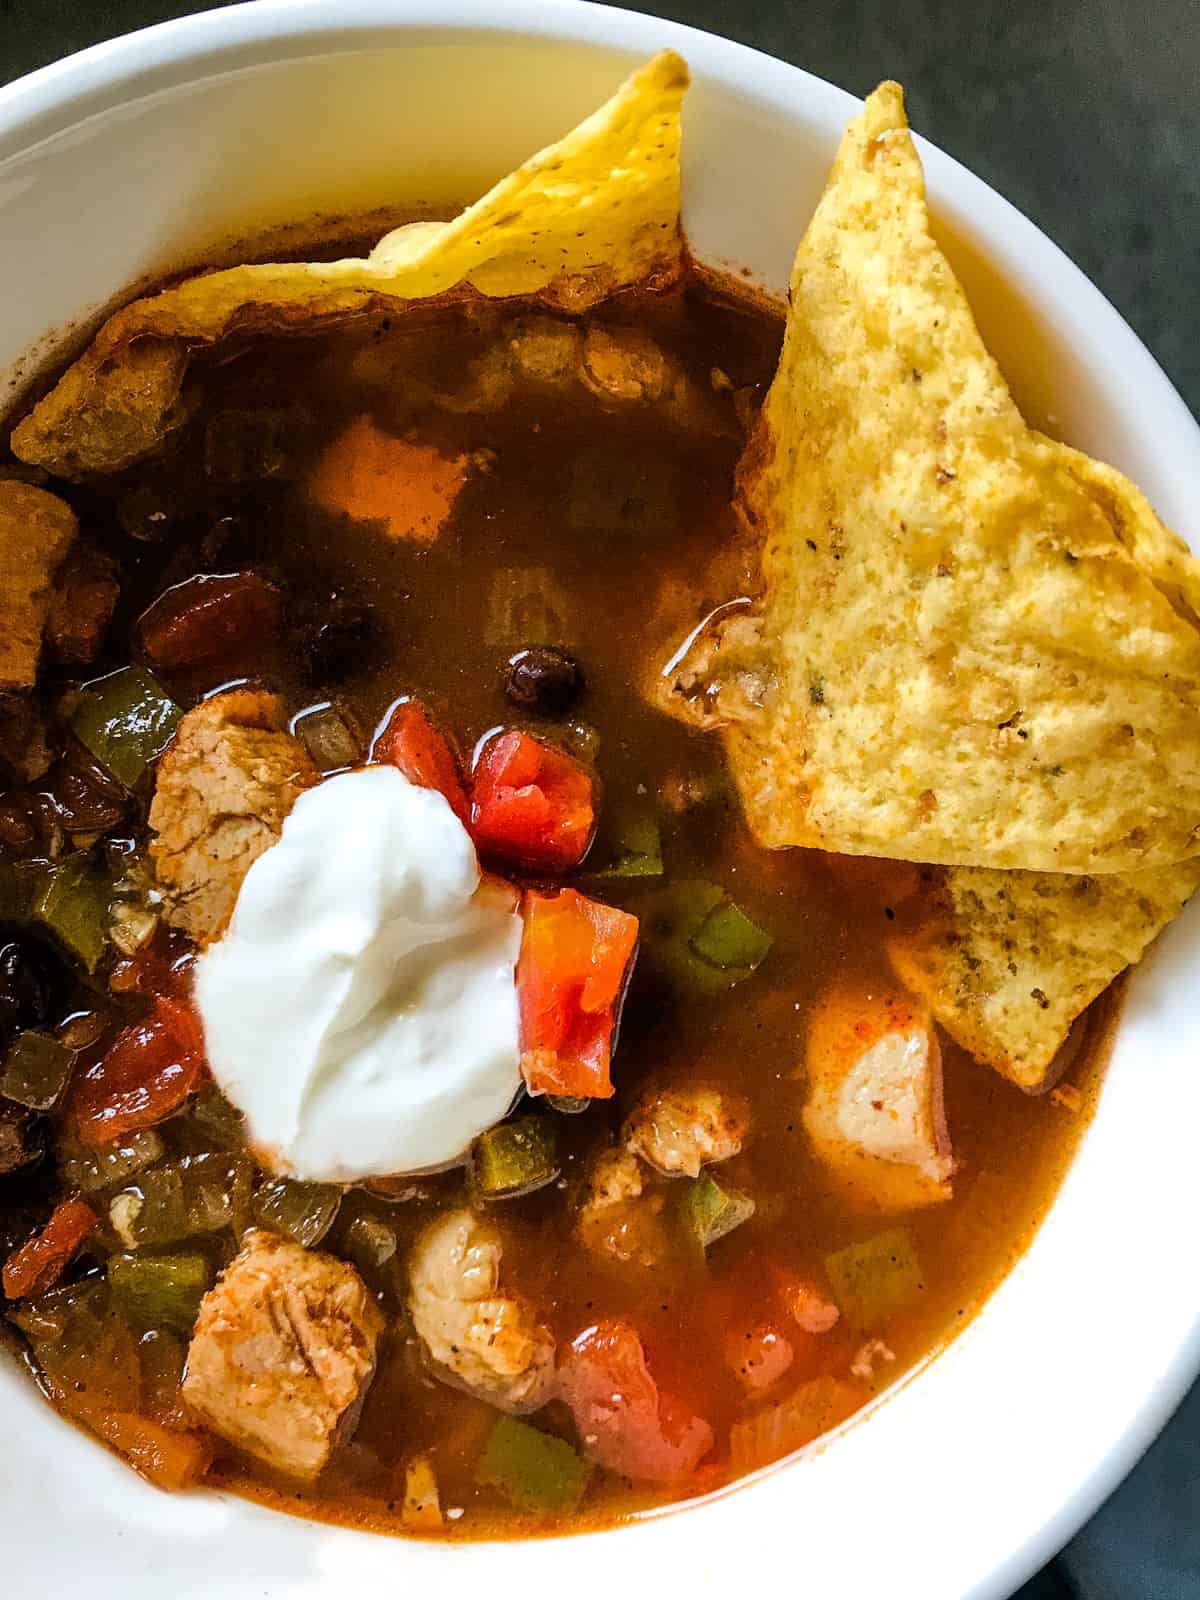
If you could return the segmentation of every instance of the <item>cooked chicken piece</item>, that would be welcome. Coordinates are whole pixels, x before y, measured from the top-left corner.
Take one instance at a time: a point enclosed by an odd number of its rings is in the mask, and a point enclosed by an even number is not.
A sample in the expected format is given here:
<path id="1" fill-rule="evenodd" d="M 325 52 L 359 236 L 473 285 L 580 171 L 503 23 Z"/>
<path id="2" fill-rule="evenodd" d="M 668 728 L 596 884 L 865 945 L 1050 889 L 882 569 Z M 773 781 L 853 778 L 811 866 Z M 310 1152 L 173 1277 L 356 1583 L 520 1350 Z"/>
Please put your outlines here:
<path id="1" fill-rule="evenodd" d="M 829 1331 L 837 1324 L 840 1314 L 836 1304 L 812 1285 L 800 1279 L 788 1285 L 784 1291 L 784 1301 L 802 1332 L 818 1335 Z"/>
<path id="2" fill-rule="evenodd" d="M 645 1093 L 624 1124 L 623 1135 L 626 1146 L 663 1174 L 696 1177 L 703 1166 L 728 1160 L 740 1152 L 749 1126 L 748 1108 L 742 1098 L 714 1087 L 702 1085 L 683 1085 Z"/>
<path id="3" fill-rule="evenodd" d="M 304 747 L 287 733 L 282 701 L 277 696 L 253 690 L 233 690 L 204 701 L 182 718 L 174 739 L 160 761 L 149 822 L 156 835 L 149 846 L 159 883 L 166 892 L 166 920 L 203 944 L 221 935 L 232 913 L 240 885 L 253 862 L 278 839 L 283 822 L 301 792 L 319 777 Z"/>
<path id="4" fill-rule="evenodd" d="M 865 1342 L 857 1351 L 851 1363 L 850 1370 L 852 1375 L 864 1381 L 871 1381 L 875 1376 L 880 1365 L 895 1362 L 896 1353 L 882 1339 L 874 1338 Z"/>
<path id="5" fill-rule="evenodd" d="M 410 1309 L 414 1326 L 437 1376 L 503 1410 L 516 1413 L 531 1412 L 547 1401 L 554 1375 L 555 1339 L 525 1298 L 500 1290 L 500 1267 L 503 1248 L 497 1231 L 465 1206 L 442 1215 L 417 1240 L 410 1262 Z"/>
<path id="6" fill-rule="evenodd" d="M 384 1323 L 377 1304 L 353 1267 L 325 1253 L 307 1249 L 263 1230 L 247 1233 L 242 1249 L 202 1302 L 188 1354 L 183 1393 L 188 1407 L 206 1427 L 277 1471 L 302 1480 L 316 1479 L 337 1446 L 352 1434 L 375 1370 L 377 1342 Z"/>
<path id="7" fill-rule="evenodd" d="M 646 1193 L 644 1170 L 637 1156 L 626 1148 L 603 1149 L 592 1163 L 578 1213 L 577 1232 L 584 1246 L 594 1253 L 647 1268 L 657 1265 L 666 1255 L 667 1241 L 662 1218 L 663 1196 Z"/>
<path id="8" fill-rule="evenodd" d="M 78 534 L 78 521 L 73 511 L 52 493 L 14 479 L 0 479 L 0 689 L 28 688 L 35 683 L 45 624 L 53 600 L 53 578 Z"/>
<path id="9" fill-rule="evenodd" d="M 868 1211 L 901 1211 L 951 1198 L 954 1163 L 944 1114 L 940 1049 L 928 1014 L 901 996 L 844 990 L 828 993 L 811 1019 L 806 1058 L 808 1097 L 802 1114 L 806 1131 L 834 1186 L 859 1208 Z"/>

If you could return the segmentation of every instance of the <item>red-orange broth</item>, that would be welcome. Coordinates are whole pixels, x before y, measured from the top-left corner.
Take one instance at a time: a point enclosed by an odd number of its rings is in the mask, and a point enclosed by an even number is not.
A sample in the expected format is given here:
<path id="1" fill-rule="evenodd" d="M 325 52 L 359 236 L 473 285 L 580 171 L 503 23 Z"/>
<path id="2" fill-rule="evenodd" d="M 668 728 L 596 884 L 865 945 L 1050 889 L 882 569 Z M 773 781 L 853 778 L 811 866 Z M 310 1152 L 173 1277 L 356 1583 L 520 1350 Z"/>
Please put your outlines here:
<path id="1" fill-rule="evenodd" d="M 296 1488 L 216 1447 L 205 1480 L 307 1515 L 458 1539 L 596 1525 L 714 1489 L 761 1460 L 745 1427 L 821 1378 L 808 1422 L 760 1435 L 785 1453 L 839 1422 L 958 1333 L 1025 1247 L 1051 1199 L 1091 1108 L 1111 999 L 1094 1007 L 1066 1093 L 1030 1099 L 943 1039 L 948 1124 L 958 1165 L 952 1199 L 894 1219 L 855 1213 L 831 1190 L 800 1125 L 806 1031 L 810 1010 L 832 983 L 895 994 L 883 947 L 898 869 L 861 867 L 808 851 L 766 853 L 755 846 L 739 816 L 717 741 L 669 721 L 642 692 L 688 617 L 744 593 L 754 554 L 742 550 L 730 505 L 734 465 L 779 353 L 781 314 L 733 285 L 694 274 L 670 294 L 625 298 L 584 320 L 634 328 L 673 354 L 708 409 L 703 427 L 655 403 L 604 403 L 577 382 L 517 382 L 498 407 L 451 408 L 438 397 L 462 391 L 471 362 L 497 340 L 521 340 L 545 326 L 540 310 L 469 302 L 396 317 L 366 316 L 301 337 L 254 336 L 195 358 L 188 384 L 190 419 L 159 458 L 110 479 L 63 487 L 92 546 L 113 562 L 120 603 L 95 660 L 48 670 L 37 699 L 53 709 L 65 686 L 130 662 L 136 618 L 166 589 L 196 574 L 258 571 L 283 591 L 284 619 L 210 663 L 158 675 L 184 707 L 232 680 L 261 679 L 282 690 L 292 713 L 332 700 L 369 732 L 402 693 L 419 697 L 465 755 L 495 726 L 523 726 L 595 763 L 602 797 L 597 841 L 572 883 L 641 917 L 644 934 L 613 1063 L 616 1097 L 554 1118 L 562 1176 L 537 1192 L 486 1206 L 505 1243 L 504 1281 L 537 1304 L 561 1347 L 602 1318 L 626 1318 L 639 1332 L 654 1379 L 709 1424 L 715 1442 L 693 1473 L 668 1486 L 631 1482 L 596 1467 L 573 1511 L 528 1509 L 479 1474 L 498 1412 L 428 1371 L 405 1311 L 407 1251 L 433 1215 L 464 1198 L 463 1172 L 346 1193 L 320 1248 L 351 1256 L 356 1218 L 378 1221 L 396 1242 L 390 1259 L 360 1265 L 387 1318 L 378 1367 L 355 1432 L 314 1487 Z M 667 1084 L 698 1079 L 746 1098 L 750 1125 L 742 1151 L 714 1172 L 755 1201 L 754 1216 L 700 1253 L 683 1242 L 677 1212 L 684 1179 L 647 1176 L 669 1246 L 651 1270 L 584 1245 L 577 1222 L 586 1166 L 650 1077 Z M 171 1431 L 189 1426 L 178 1392 L 186 1329 L 134 1326 L 105 1289 L 105 1262 L 122 1248 L 103 1208 L 120 1183 L 89 1192 L 103 1219 L 56 1290 L 9 1304 L 10 1324 L 53 1399 L 143 1465 L 116 1416 L 147 1416 Z M 308 490 L 315 461 L 360 416 L 474 465 L 440 536 L 420 544 L 322 508 Z M 703 993 L 658 958 L 653 930 L 672 883 L 699 879 L 721 886 L 772 943 L 758 970 L 728 988 Z M 89 980 L 18 922 L 7 929 L 0 993 L 7 1028 L 87 1013 L 102 1047 L 137 998 L 108 988 L 117 953 L 108 951 Z M 891 1228 L 901 1228 L 920 1268 L 901 1304 L 867 1327 L 846 1316 L 820 1335 L 788 1323 L 780 1287 L 802 1279 L 829 1294 L 828 1257 Z M 14 1250 L 71 1188 L 62 1103 L 44 1119 L 0 1109 L 46 1156 L 0 1177 L 0 1246 Z M 580 664 L 585 688 L 562 715 L 541 717 L 505 699 L 506 662 L 525 646 L 557 644 Z M 58 827 L 53 848 L 109 861 L 117 838 L 136 856 L 145 840 L 145 801 L 117 796 Z M 30 786 L 13 781 L 0 807 L 5 868 L 47 853 L 46 793 L 66 784 L 70 759 Z M 158 1125 L 163 1159 L 237 1144 L 210 1091 Z M 654 821 L 661 837 L 661 875 L 606 877 L 630 818 Z M 794 1360 L 772 1386 L 749 1392 L 738 1374 L 738 1344 L 784 1332 Z M 404 1515 L 405 1468 L 424 1455 L 438 1484 L 440 1526 Z M 526 1422 L 581 1449 L 568 1409 L 555 1399 Z M 189 1240 L 215 1271 L 237 1250 L 234 1227 Z M 26 960 L 38 966 L 38 994 L 12 997 Z M 62 723 L 50 716 L 51 748 L 65 747 Z M 112 787 L 89 768 L 93 799 Z M 904 914 L 921 916 L 922 890 Z"/>

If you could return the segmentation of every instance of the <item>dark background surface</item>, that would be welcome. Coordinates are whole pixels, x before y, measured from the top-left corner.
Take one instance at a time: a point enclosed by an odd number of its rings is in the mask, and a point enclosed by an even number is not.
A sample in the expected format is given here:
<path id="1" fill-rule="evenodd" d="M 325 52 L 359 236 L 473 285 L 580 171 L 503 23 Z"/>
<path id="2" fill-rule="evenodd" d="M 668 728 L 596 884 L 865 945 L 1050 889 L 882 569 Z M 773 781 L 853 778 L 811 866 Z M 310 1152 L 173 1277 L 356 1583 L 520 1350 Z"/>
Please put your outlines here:
<path id="1" fill-rule="evenodd" d="M 998 189 L 1043 228 L 1093 278 L 1149 345 L 1194 411 L 1200 415 L 1200 63 L 1200 0 L 655 0 L 637 7 L 728 36 L 788 60 L 861 95 L 886 75 L 904 82 L 913 125 Z M 1128 1483 L 1057 1562 L 1022 1592 L 1021 1600 L 1200 1600 L 1200 1396 L 1198 1389 Z M 0 0 L 0 78 L 9 79 L 102 39 L 203 7 L 169 0 Z M 1070 1359 L 1047 1337 L 1047 1359 Z M 936 1508 L 930 1508 L 930 1537 L 937 1537 Z"/>

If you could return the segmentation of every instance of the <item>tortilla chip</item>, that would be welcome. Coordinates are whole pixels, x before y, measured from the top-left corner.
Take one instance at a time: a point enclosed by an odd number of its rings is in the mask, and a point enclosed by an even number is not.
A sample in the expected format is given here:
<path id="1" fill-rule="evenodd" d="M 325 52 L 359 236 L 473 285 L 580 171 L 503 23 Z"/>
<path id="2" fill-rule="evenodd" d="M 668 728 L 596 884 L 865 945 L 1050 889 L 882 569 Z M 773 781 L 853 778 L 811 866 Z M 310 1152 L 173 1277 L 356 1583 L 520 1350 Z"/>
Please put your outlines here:
<path id="1" fill-rule="evenodd" d="M 945 864 L 1107 874 L 1181 861 L 1200 849 L 1200 566 L 1122 475 L 1028 429 L 982 341 L 962 291 L 930 233 L 921 166 L 906 124 L 900 86 L 883 83 L 847 132 L 825 192 L 795 259 L 786 339 L 779 370 L 739 472 L 742 512 L 763 540 L 764 614 L 757 643 L 736 642 L 716 675 L 748 687 L 754 707 L 729 703 L 728 748 L 751 826 L 761 842 Z"/>
<path id="2" fill-rule="evenodd" d="M 190 346 L 240 331 L 300 327 L 325 319 L 423 299 L 465 285 L 491 297 L 531 295 L 568 310 L 581 310 L 633 284 L 658 286 L 670 282 L 682 268 L 679 155 L 681 106 L 689 75 L 683 59 L 668 49 L 631 76 L 612 99 L 558 143 L 538 153 L 450 223 L 418 222 L 387 233 L 366 258 L 332 262 L 248 265 L 196 276 L 125 307 L 106 322 L 87 351 L 12 434 L 12 448 L 20 458 L 66 477 L 119 470 L 154 449 L 174 424 Z"/>
<path id="3" fill-rule="evenodd" d="M 888 948 L 897 976 L 927 1004 L 946 1031 L 976 1059 L 992 1066 L 1028 1092 L 1047 1088 L 1054 1059 L 1076 1018 L 1125 967 L 1137 961 L 1157 934 L 1175 917 L 1200 883 L 1200 859 L 1178 865 L 1102 877 L 957 868 L 945 871 L 939 893 L 941 917 L 912 932 L 896 934 Z"/>
<path id="4" fill-rule="evenodd" d="M 52 601 L 54 576 L 78 534 L 78 521 L 72 509 L 56 496 L 40 488 L 12 479 L 0 479 L 0 690 L 31 688 L 36 679 L 45 625 Z"/>

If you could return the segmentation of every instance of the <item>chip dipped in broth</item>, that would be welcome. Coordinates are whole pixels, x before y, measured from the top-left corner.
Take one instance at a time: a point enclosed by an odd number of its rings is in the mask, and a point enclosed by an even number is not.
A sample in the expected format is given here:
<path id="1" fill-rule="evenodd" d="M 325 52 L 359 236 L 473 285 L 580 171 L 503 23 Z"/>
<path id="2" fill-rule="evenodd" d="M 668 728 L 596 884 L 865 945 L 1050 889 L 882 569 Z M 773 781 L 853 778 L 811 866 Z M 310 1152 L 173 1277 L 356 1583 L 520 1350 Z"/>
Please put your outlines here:
<path id="1" fill-rule="evenodd" d="M 548 304 L 577 312 L 631 286 L 662 287 L 679 274 L 682 264 L 679 201 L 680 110 L 689 75 L 682 58 L 667 49 L 630 77 L 615 96 L 562 140 L 535 155 L 452 221 L 410 223 L 385 235 L 365 259 L 247 265 L 195 276 L 124 307 L 105 323 L 88 349 L 13 432 L 12 449 L 22 460 L 67 477 L 119 470 L 146 456 L 182 418 L 180 400 L 192 345 L 211 343 L 233 333 L 296 331 L 356 313 L 395 309 L 466 286 L 489 298 L 536 295 Z"/>
<path id="2" fill-rule="evenodd" d="M 1115 471 L 1027 428 L 980 336 L 962 291 L 930 232 L 922 172 L 896 84 L 882 84 L 847 132 L 823 197 L 795 258 L 785 353 L 739 477 L 744 515 L 763 545 L 764 606 L 760 632 L 740 628 L 716 669 L 731 761 L 752 828 L 761 842 L 975 867 L 1102 873 L 1180 862 L 1200 849 L 1200 568 L 1133 485 Z"/>

